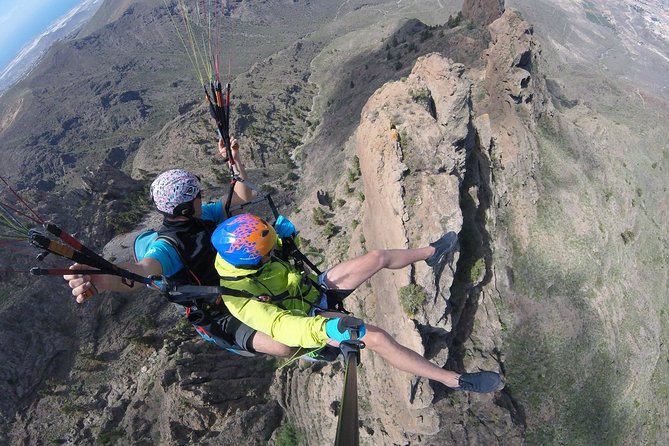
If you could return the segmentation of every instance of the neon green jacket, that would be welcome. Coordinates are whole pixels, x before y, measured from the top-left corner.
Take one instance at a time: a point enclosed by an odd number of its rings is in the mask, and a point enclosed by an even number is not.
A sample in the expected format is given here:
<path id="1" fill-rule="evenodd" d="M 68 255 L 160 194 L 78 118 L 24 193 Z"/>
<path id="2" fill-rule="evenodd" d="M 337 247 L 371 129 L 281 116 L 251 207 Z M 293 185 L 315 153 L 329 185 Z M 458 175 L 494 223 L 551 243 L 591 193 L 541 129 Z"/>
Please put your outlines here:
<path id="1" fill-rule="evenodd" d="M 276 259 L 272 260 L 256 270 L 236 268 L 217 255 L 215 263 L 216 269 L 221 277 L 221 285 L 229 288 L 248 291 L 257 296 L 270 296 L 275 297 L 283 295 L 288 296 L 279 303 L 262 302 L 246 298 L 223 295 L 223 300 L 233 316 L 252 328 L 268 335 L 275 340 L 289 346 L 299 346 L 307 348 L 323 347 L 328 339 L 325 329 L 326 318 L 319 316 L 307 316 L 312 304 L 320 298 L 320 292 L 297 270 L 289 263 Z"/>

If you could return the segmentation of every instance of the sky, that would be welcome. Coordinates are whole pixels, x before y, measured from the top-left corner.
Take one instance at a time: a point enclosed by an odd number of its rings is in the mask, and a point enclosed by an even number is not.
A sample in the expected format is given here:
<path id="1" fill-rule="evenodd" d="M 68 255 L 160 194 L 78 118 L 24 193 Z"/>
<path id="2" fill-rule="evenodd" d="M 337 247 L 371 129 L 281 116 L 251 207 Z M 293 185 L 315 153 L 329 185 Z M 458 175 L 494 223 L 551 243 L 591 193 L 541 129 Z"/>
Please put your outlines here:
<path id="1" fill-rule="evenodd" d="M 41 34 L 51 24 L 81 2 L 80 0 L 0 0 L 0 72 L 14 59 L 22 47 Z"/>

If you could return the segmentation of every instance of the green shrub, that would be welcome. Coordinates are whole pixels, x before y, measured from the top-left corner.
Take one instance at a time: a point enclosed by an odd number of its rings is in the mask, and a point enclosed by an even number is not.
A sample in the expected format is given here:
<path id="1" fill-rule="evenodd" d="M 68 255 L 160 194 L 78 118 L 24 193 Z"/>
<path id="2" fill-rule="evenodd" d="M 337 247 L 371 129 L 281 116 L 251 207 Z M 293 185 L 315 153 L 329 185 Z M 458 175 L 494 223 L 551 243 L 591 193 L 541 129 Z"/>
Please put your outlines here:
<path id="1" fill-rule="evenodd" d="M 339 233 L 339 228 L 332 223 L 328 221 L 323 230 L 323 234 L 329 239 Z"/>
<path id="2" fill-rule="evenodd" d="M 635 237 L 635 233 L 634 232 L 630 230 L 627 230 L 622 233 L 621 234 L 624 244 L 627 244 L 633 241 Z"/>
<path id="3" fill-rule="evenodd" d="M 416 101 L 427 100 L 431 98 L 431 94 L 430 90 L 426 87 L 423 87 L 416 90 L 412 89 L 409 90 L 409 94 L 412 99 L 412 100 Z"/>
<path id="4" fill-rule="evenodd" d="M 277 431 L 276 440 L 276 446 L 293 446 L 298 445 L 302 443 L 302 433 L 291 423 L 289 422 L 279 427 Z"/>
<path id="5" fill-rule="evenodd" d="M 157 344 L 159 340 L 155 337 L 151 336 L 132 336 L 126 338 L 131 346 L 133 346 L 139 353 L 147 354 L 157 350 Z"/>
<path id="6" fill-rule="evenodd" d="M 104 431 L 99 433 L 97 440 L 99 444 L 114 444 L 126 434 L 122 429 L 118 429 L 113 429 L 108 431 Z"/>
<path id="7" fill-rule="evenodd" d="M 72 401 L 67 401 L 61 405 L 60 408 L 61 413 L 65 415 L 69 415 L 85 413 L 86 411 L 85 407 L 82 406 L 71 402 Z"/>
<path id="8" fill-rule="evenodd" d="M 231 178 L 231 176 L 229 170 L 216 168 L 212 168 L 212 171 L 214 175 L 218 184 L 225 184 L 230 182 Z"/>
<path id="9" fill-rule="evenodd" d="M 455 17 L 449 16 L 447 23 L 448 28 L 453 28 L 458 27 L 462 19 L 462 12 L 460 11 Z"/>
<path id="10" fill-rule="evenodd" d="M 263 193 L 272 195 L 277 193 L 277 189 L 272 186 L 267 184 L 262 184 L 264 185 L 260 186 L 260 189 Z"/>
<path id="11" fill-rule="evenodd" d="M 420 38 L 420 42 L 423 42 L 433 37 L 433 33 L 432 32 L 428 30 L 423 30 L 425 31 L 421 32 Z"/>
<path id="12" fill-rule="evenodd" d="M 415 284 L 410 284 L 399 289 L 399 300 L 406 314 L 413 317 L 417 312 L 423 306 L 427 299 L 427 294 L 425 290 L 422 286 Z"/>
<path id="13" fill-rule="evenodd" d="M 180 341 L 183 341 L 192 337 L 194 335 L 192 326 L 185 317 L 181 317 L 173 327 L 166 332 L 167 336 L 172 339 Z"/>
<path id="14" fill-rule="evenodd" d="M 322 208 L 318 207 L 316 207 L 312 209 L 312 218 L 314 223 L 320 226 L 324 225 L 326 220 L 327 216 L 325 212 Z"/>
<path id="15" fill-rule="evenodd" d="M 361 172 L 360 163 L 359 157 L 356 155 L 354 155 L 352 159 L 352 167 L 354 171 L 356 176 L 359 177 L 361 176 Z"/>
<path id="16" fill-rule="evenodd" d="M 353 169 L 348 169 L 347 172 L 347 177 L 348 183 L 352 183 L 356 181 L 358 177 Z"/>
<path id="17" fill-rule="evenodd" d="M 141 327 L 147 330 L 155 329 L 158 325 L 156 321 L 150 317 L 146 315 L 141 315 L 137 320 L 137 321 Z"/>
<path id="18" fill-rule="evenodd" d="M 476 282 L 481 276 L 485 270 L 485 260 L 482 258 L 478 258 L 472 267 L 470 271 L 470 282 Z"/>
<path id="19" fill-rule="evenodd" d="M 210 140 L 206 138 L 200 137 L 192 137 L 191 140 L 192 143 L 198 145 L 206 145 L 210 144 Z"/>
<path id="20" fill-rule="evenodd" d="M 400 142 L 399 140 L 400 145 L 402 148 L 406 148 L 410 141 L 410 138 L 406 130 L 402 130 L 399 135 L 400 137 Z"/>

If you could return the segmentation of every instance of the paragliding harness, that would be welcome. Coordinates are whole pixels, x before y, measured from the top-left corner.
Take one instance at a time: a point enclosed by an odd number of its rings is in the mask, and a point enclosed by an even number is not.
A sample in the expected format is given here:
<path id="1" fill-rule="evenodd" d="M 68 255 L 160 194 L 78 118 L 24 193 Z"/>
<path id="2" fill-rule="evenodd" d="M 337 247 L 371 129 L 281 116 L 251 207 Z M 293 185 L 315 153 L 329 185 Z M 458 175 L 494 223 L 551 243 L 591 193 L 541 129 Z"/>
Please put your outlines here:
<path id="1" fill-rule="evenodd" d="M 325 295 L 327 302 L 327 309 L 332 310 L 346 314 L 350 313 L 344 308 L 343 301 L 353 290 L 328 289 L 323 286 L 309 274 L 309 270 L 313 272 L 316 276 L 320 276 L 322 273 L 316 265 L 303 253 L 298 249 L 295 237 L 287 237 L 282 239 L 281 249 L 273 255 L 284 261 L 292 261 L 295 268 L 302 273 L 304 282 L 308 282 L 308 285 L 317 289 L 321 295 Z"/>
<path id="2" fill-rule="evenodd" d="M 163 277 L 155 281 L 161 294 L 170 302 L 176 304 L 202 338 L 234 353 L 253 355 L 235 348 L 234 342 L 227 340 L 220 327 L 220 319 L 230 316 L 221 296 L 226 295 L 270 302 L 282 308 L 281 302 L 290 296 L 287 292 L 277 296 L 263 296 L 254 294 L 248 291 L 235 289 L 219 285 L 219 275 L 213 267 L 215 251 L 209 242 L 209 238 L 214 228 L 214 222 L 192 219 L 186 222 L 177 223 L 180 227 L 165 225 L 158 230 L 147 230 L 137 236 L 133 244 L 134 258 L 137 263 L 144 258 L 149 247 L 158 240 L 162 240 L 174 249 L 184 266 L 179 273 L 168 279 Z M 341 302 L 343 298 L 338 300 L 338 305 L 334 304 L 337 296 L 342 293 L 338 290 L 325 290 L 302 268 L 304 278 L 328 297 L 328 302 L 334 303 L 329 308 L 345 311 Z M 295 249 L 290 253 L 304 259 L 317 269 L 299 250 Z"/>
<path id="3" fill-rule="evenodd" d="M 174 232 L 162 228 L 158 230 L 147 230 L 139 234 L 134 240 L 134 253 L 135 261 L 139 261 L 144 258 L 149 247 L 158 240 L 162 240 L 175 250 L 184 267 L 181 271 L 161 285 L 165 292 L 169 301 L 185 306 L 202 301 L 208 305 L 216 305 L 220 304 L 218 297 L 222 294 L 253 299 L 272 303 L 283 308 L 282 301 L 293 296 L 286 292 L 276 295 L 257 295 L 245 290 L 234 289 L 223 286 L 209 284 L 218 283 L 219 279 L 234 281 L 261 276 L 263 270 L 241 277 L 219 277 L 209 260 L 214 256 L 206 254 L 206 249 L 200 248 L 196 253 L 196 248 L 188 249 L 178 238 Z M 320 274 L 318 267 L 314 264 L 296 247 L 293 238 L 284 238 L 281 245 L 281 249 L 277 248 L 276 258 L 280 261 L 287 262 L 291 260 L 295 268 L 303 274 L 303 282 L 309 287 L 303 294 L 313 287 L 317 289 L 319 293 L 327 295 L 328 309 L 349 313 L 343 308 L 342 299 L 349 295 L 351 290 L 330 290 L 323 288 L 304 265 L 306 263 L 314 274 Z M 208 221 L 198 221 L 201 224 L 213 226 Z M 191 254 L 186 257 L 185 252 Z M 207 242 L 206 247 L 211 247 Z"/>
<path id="4" fill-rule="evenodd" d="M 308 257 L 296 248 L 294 238 L 282 238 L 280 246 L 275 248 L 270 261 L 253 272 L 241 275 L 219 276 L 223 282 L 235 282 L 248 281 L 247 283 L 257 289 L 264 289 L 263 294 L 255 299 L 270 303 L 287 310 L 290 306 L 284 305 L 284 301 L 298 298 L 303 302 L 310 302 L 311 309 L 336 311 L 344 314 L 348 314 L 343 305 L 343 300 L 354 290 L 329 289 L 318 281 L 318 277 L 322 274 L 316 265 L 311 262 Z M 284 269 L 290 271 L 292 262 L 292 269 L 301 275 L 298 294 L 292 293 L 288 290 L 275 294 L 272 290 L 272 285 L 264 281 L 262 277 L 267 277 L 265 268 L 272 264 L 281 264 Z M 319 296 L 313 301 L 305 299 L 315 288 Z M 321 307 L 321 295 L 326 297 L 326 308 Z M 274 274 L 270 273 L 269 277 L 277 277 L 278 272 L 274 269 Z M 237 288 L 245 286 L 240 284 Z"/>
<path id="5" fill-rule="evenodd" d="M 229 315 L 227 309 L 221 299 L 221 294 L 234 295 L 261 300 L 266 300 L 247 292 L 220 286 L 202 286 L 197 274 L 189 265 L 180 247 L 181 243 L 171 236 L 160 231 L 149 230 L 137 235 L 134 245 L 135 262 L 141 260 L 149 245 L 158 240 L 164 240 L 177 252 L 184 266 L 181 277 L 190 277 L 190 284 L 166 286 L 164 294 L 169 301 L 184 307 L 186 316 L 201 337 L 208 341 L 213 342 L 231 352 L 243 356 L 255 356 L 255 354 L 244 350 L 239 350 L 217 333 L 220 329 L 217 319 Z M 360 363 L 360 350 L 366 346 L 359 338 L 356 330 L 350 340 L 341 342 L 339 348 L 345 362 L 345 375 L 341 401 L 341 409 L 338 421 L 335 442 L 335 446 L 359 445 L 359 437 L 357 375 L 357 367 Z M 292 259 L 296 268 L 303 272 L 303 277 L 327 297 L 328 308 L 337 310 L 345 314 L 350 314 L 343 307 L 343 300 L 351 290 L 327 290 L 314 280 L 304 267 L 305 263 L 316 274 L 321 274 L 318 268 L 297 247 L 293 237 L 282 239 L 281 252 L 276 255 L 283 260 Z M 270 300 L 280 306 L 280 301 L 288 297 L 283 295 L 274 297 Z M 192 284 L 194 279 L 197 285 Z"/>
<path id="6" fill-rule="evenodd" d="M 158 230 L 148 230 L 141 233 L 136 237 L 133 246 L 134 260 L 138 262 L 145 258 L 148 248 L 158 240 L 162 240 L 174 249 L 184 266 L 178 273 L 168 279 L 164 277 L 156 281 L 163 296 L 177 307 L 178 311 L 187 318 L 201 337 L 233 353 L 245 356 L 255 356 L 255 354 L 239 348 L 222 330 L 221 321 L 230 315 L 222 299 L 222 294 L 253 298 L 249 293 L 237 291 L 214 285 L 218 283 L 218 275 L 213 267 L 215 252 L 209 241 L 215 223 L 196 219 L 191 219 L 171 226 L 166 224 Z"/>

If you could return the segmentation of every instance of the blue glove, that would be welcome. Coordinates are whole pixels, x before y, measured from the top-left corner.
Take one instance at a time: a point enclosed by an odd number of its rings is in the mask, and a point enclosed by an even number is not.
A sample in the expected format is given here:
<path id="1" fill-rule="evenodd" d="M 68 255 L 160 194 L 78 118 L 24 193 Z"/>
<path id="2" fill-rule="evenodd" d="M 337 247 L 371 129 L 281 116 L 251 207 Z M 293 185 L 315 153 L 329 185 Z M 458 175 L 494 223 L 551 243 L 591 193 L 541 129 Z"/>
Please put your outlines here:
<path id="1" fill-rule="evenodd" d="M 294 237 L 296 234 L 296 229 L 293 223 L 288 219 L 282 215 L 279 215 L 274 226 L 276 232 L 279 237 L 282 238 Z"/>
<path id="2" fill-rule="evenodd" d="M 366 332 L 366 328 L 362 320 L 351 316 L 343 316 L 345 317 L 329 319 L 326 323 L 326 334 L 330 339 L 341 342 L 352 339 L 351 336 L 351 331 L 357 331 L 358 333 L 357 339 L 362 339 Z"/>

